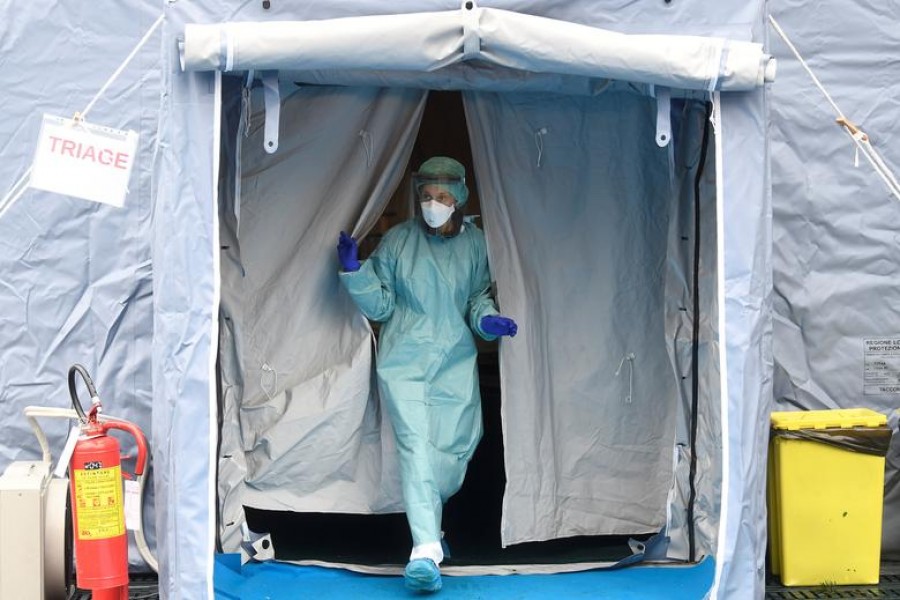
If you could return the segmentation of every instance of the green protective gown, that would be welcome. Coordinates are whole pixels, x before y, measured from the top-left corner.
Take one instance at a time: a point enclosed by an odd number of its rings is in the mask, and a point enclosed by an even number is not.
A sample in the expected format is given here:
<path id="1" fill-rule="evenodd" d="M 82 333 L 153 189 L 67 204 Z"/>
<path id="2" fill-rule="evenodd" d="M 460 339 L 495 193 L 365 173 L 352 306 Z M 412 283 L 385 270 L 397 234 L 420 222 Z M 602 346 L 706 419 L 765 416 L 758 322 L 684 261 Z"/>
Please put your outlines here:
<path id="1" fill-rule="evenodd" d="M 480 330 L 481 317 L 498 313 L 490 294 L 490 279 L 484 234 L 468 222 L 459 235 L 448 239 L 427 234 L 417 220 L 410 220 L 391 229 L 371 257 L 356 272 L 342 272 L 339 277 L 365 317 L 382 323 L 377 359 L 377 373 L 380 392 L 393 426 L 399 454 L 404 504 L 415 546 L 440 541 L 442 504 L 461 488 L 468 463 L 483 433 L 477 367 L 477 351 L 472 331 L 488 341 L 496 338 Z"/>

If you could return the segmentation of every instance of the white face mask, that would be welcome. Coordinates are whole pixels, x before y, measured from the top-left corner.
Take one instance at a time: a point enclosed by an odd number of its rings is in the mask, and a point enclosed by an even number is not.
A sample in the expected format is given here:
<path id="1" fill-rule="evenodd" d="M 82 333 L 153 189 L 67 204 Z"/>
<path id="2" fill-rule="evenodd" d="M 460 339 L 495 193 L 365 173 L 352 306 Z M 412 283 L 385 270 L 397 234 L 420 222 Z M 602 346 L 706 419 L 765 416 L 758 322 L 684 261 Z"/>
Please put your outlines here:
<path id="1" fill-rule="evenodd" d="M 447 222 L 455 211 L 454 207 L 447 206 L 437 201 L 428 201 L 420 204 L 424 220 L 431 228 L 439 228 Z"/>

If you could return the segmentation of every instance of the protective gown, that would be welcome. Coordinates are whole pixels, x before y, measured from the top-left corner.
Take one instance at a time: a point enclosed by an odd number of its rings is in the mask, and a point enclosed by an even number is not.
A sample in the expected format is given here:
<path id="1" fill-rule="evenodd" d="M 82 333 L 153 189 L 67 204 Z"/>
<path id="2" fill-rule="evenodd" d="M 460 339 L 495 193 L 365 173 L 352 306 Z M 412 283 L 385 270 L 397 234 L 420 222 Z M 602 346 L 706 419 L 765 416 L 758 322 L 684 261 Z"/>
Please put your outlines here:
<path id="1" fill-rule="evenodd" d="M 405 508 L 415 546 L 439 542 L 442 504 L 461 487 L 468 463 L 482 435 L 481 407 L 473 331 L 486 340 L 496 339 L 479 328 L 481 317 L 498 313 L 490 294 L 490 279 L 484 234 L 469 222 L 457 236 L 448 238 L 427 234 L 417 220 L 411 220 L 390 229 L 373 255 L 356 272 L 341 272 L 340 279 L 366 318 L 382 323 L 377 360 L 377 375 L 381 397 L 389 412 L 398 447 Z"/>

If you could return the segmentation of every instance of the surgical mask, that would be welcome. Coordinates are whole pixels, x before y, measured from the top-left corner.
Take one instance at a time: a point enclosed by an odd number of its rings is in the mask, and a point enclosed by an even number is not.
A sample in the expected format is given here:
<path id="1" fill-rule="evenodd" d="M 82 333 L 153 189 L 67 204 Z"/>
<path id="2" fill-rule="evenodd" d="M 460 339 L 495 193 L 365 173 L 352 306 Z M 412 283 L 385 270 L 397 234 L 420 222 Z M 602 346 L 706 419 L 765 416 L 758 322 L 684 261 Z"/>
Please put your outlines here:
<path id="1" fill-rule="evenodd" d="M 420 204 L 424 221 L 432 228 L 439 228 L 447 222 L 455 211 L 455 207 L 448 206 L 436 201 L 428 201 Z"/>

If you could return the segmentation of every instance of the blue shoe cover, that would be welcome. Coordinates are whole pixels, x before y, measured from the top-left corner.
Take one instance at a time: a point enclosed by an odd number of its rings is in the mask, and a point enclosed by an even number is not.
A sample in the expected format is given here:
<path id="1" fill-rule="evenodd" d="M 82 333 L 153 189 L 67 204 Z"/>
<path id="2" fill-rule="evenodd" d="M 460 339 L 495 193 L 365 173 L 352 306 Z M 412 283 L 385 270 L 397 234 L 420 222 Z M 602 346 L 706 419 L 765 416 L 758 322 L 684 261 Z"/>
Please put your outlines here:
<path id="1" fill-rule="evenodd" d="M 418 592 L 429 593 L 439 591 L 442 586 L 442 582 L 439 568 L 432 559 L 423 558 L 410 561 L 406 566 L 404 574 L 406 586 L 409 589 Z"/>

